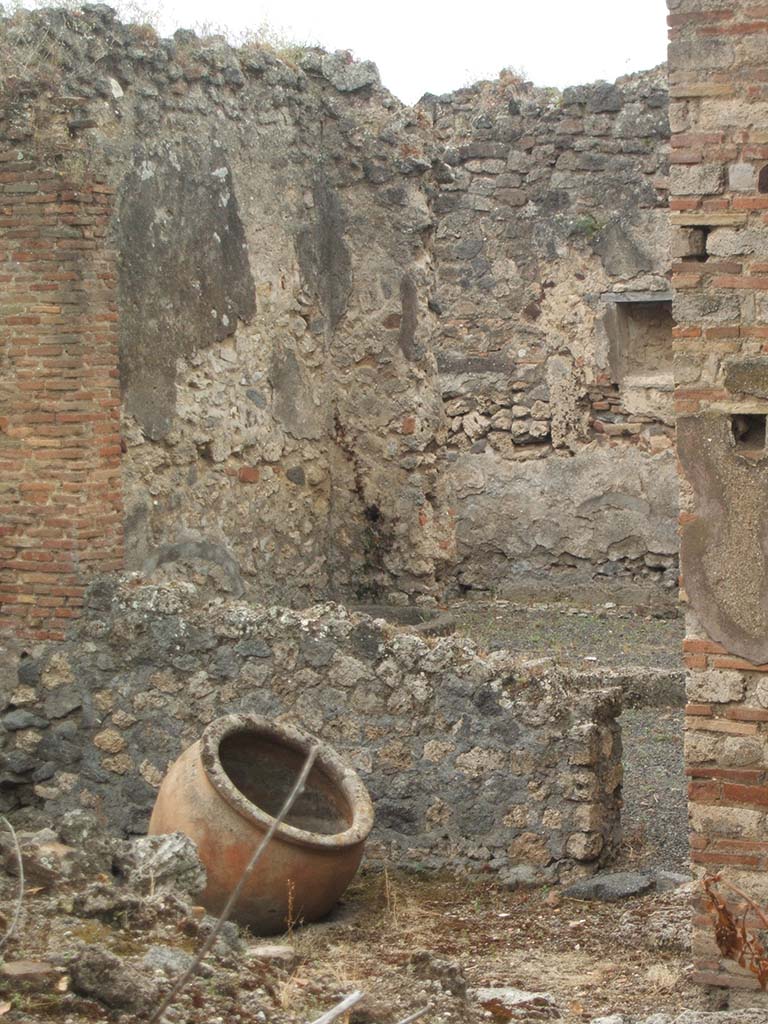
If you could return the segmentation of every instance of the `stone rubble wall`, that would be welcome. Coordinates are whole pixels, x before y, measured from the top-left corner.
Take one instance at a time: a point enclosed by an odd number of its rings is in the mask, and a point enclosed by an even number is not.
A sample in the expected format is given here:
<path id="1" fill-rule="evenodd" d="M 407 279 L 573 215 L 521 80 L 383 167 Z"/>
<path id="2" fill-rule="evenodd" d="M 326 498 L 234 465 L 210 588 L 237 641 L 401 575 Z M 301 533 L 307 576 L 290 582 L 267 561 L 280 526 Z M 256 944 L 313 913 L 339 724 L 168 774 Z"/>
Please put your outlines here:
<path id="1" fill-rule="evenodd" d="M 172 563 L 195 564 L 231 593 L 298 604 L 332 593 L 362 599 L 382 590 L 395 599 L 433 594 L 436 565 L 451 555 L 452 520 L 436 494 L 437 459 L 444 419 L 429 340 L 434 315 L 426 308 L 432 262 L 425 242 L 431 223 L 423 179 L 431 166 L 418 116 L 381 90 L 375 68 L 338 56 L 304 52 L 302 68 L 255 46 L 237 53 L 220 39 L 201 40 L 189 32 L 161 42 L 149 29 L 122 25 L 101 5 L 80 13 L 53 11 L 21 14 L 0 23 L 0 49 L 25 65 L 23 79 L 2 78 L 0 144 L 31 204 L 46 201 L 29 164 L 67 169 L 72 189 L 84 196 L 93 177 L 115 196 L 109 229 L 86 237 L 117 261 L 117 320 L 121 394 L 126 565 L 139 570 Z M 16 274 L 16 244 L 3 248 L 4 263 Z M 15 223 L 2 220 L 2 238 L 14 239 Z M 29 332 L 35 345 L 44 345 L 43 330 Z"/>
<path id="2" fill-rule="evenodd" d="M 456 637 L 426 638 L 328 603 L 299 612 L 220 599 L 210 602 L 191 583 L 142 584 L 129 576 L 121 582 L 98 582 L 70 640 L 19 660 L 18 680 L 5 680 L 0 694 L 3 755 L 0 792 L 6 809 L 36 806 L 52 817 L 77 806 L 93 811 L 113 830 L 135 834 L 145 831 L 158 787 L 170 763 L 220 714 L 249 711 L 297 724 L 332 744 L 358 770 L 374 801 L 377 821 L 369 852 L 398 862 L 496 871 L 511 884 L 571 879 L 595 870 L 617 852 L 621 783 L 620 691 L 614 687 L 588 691 L 583 683 L 540 663 L 520 663 L 506 651 L 483 655 L 472 641 Z"/>
<path id="3" fill-rule="evenodd" d="M 766 344 L 768 340 L 768 179 L 768 97 L 765 80 L 768 8 L 743 1 L 721 6 L 700 0 L 670 0 L 670 77 L 673 156 L 671 218 L 678 261 L 674 264 L 676 401 L 682 489 L 681 534 L 682 581 L 688 612 L 684 646 L 688 677 L 686 756 L 689 786 L 692 858 L 697 875 L 720 872 L 764 905 L 768 902 L 768 861 L 766 857 L 768 670 L 765 513 L 768 484 L 765 426 L 768 404 Z M 732 1005 L 754 1005 L 759 998 L 755 977 L 720 956 L 704 901 L 699 900 L 694 923 L 693 951 L 699 981 L 729 990 Z M 748 917 L 746 926 L 761 929 L 761 923 Z"/>
<path id="4" fill-rule="evenodd" d="M 421 178 L 428 168 L 416 119 L 381 92 L 374 68 L 306 54 L 303 68 L 259 51 L 237 56 L 229 47 L 182 36 L 170 44 L 146 44 L 140 57 L 125 39 L 115 71 L 125 91 L 109 120 L 120 116 L 119 139 L 102 156 L 116 180 L 122 213 L 115 227 L 121 259 L 121 306 L 144 311 L 139 322 L 127 317 L 122 332 L 129 568 L 192 556 L 224 569 L 234 593 L 298 604 L 332 593 L 360 599 L 382 590 L 414 597 L 431 592 L 447 515 L 435 497 L 435 452 L 443 421 L 427 339 L 431 327 L 424 294 L 431 270 L 422 234 L 430 224 Z M 135 365 L 153 377 L 161 371 L 168 400 L 159 400 Z M 170 347 L 174 359 L 159 368 L 150 353 Z M 218 243 L 201 274 L 198 252 Z M 155 266 L 145 258 L 148 248 L 159 254 Z"/>
<path id="5" fill-rule="evenodd" d="M 669 134 L 665 68 L 619 80 L 557 91 L 531 88 L 509 73 L 448 96 L 422 99 L 444 151 L 435 208 L 436 303 L 441 315 L 435 347 L 449 428 L 446 475 L 456 495 L 458 581 L 463 587 L 508 591 L 589 588 L 608 582 L 647 586 L 652 580 L 676 588 L 675 486 L 671 318 L 665 347 L 654 353 L 642 379 L 622 374 L 611 334 L 628 298 L 669 300 L 667 199 Z"/>
<path id="6" fill-rule="evenodd" d="M 665 91 L 661 71 L 551 95 L 508 77 L 407 109 L 380 87 L 374 66 L 310 49 L 285 56 L 180 32 L 164 41 L 142 26 L 123 26 L 105 6 L 27 13 L 1 20 L 0 141 L 4 195 L 18 185 L 29 209 L 47 202 L 43 174 L 57 174 L 81 204 L 96 184 L 112 212 L 107 229 L 73 222 L 54 252 L 103 246 L 104 266 L 116 258 L 117 278 L 99 277 L 117 329 L 122 426 L 101 450 L 112 476 L 119 442 L 123 488 L 105 489 L 125 532 L 125 567 L 149 572 L 169 564 L 207 577 L 222 592 L 297 606 L 321 598 L 430 602 L 449 590 L 628 585 L 634 598 L 669 592 L 675 577 L 673 458 L 663 382 L 627 389 L 611 363 L 610 320 L 616 295 L 664 295 Z M 79 588 L 94 565 L 119 560 L 118 548 L 99 556 L 90 500 L 80 505 Z M 19 275 L 14 220 L 0 221 L 3 277 Z M 62 347 L 62 359 L 80 359 L 92 316 Z M 20 627 L 28 635 L 61 627 L 38 603 L 36 622 Z M 44 359 L 47 326 L 30 323 L 23 335 Z M 43 561 L 39 539 L 22 524 L 18 549 Z M 56 388 L 46 391 L 44 416 L 66 413 Z M 36 221 L 32 242 L 42 248 L 51 225 Z M 0 422 L 5 449 L 18 436 Z M 21 314 L 40 317 L 30 295 Z M 10 586 L 20 556 L 11 551 Z M 39 507 L 56 505 L 40 490 Z M 18 315 L 17 296 L 3 315 Z M 66 271 L 63 259 L 43 271 Z"/>

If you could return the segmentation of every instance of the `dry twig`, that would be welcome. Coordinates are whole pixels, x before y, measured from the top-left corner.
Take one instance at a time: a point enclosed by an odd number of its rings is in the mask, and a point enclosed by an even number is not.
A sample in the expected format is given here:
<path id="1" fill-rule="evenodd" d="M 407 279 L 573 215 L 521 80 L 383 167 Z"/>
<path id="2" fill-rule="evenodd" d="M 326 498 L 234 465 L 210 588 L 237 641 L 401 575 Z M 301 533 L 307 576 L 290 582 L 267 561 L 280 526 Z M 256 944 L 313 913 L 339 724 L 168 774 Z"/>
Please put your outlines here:
<path id="1" fill-rule="evenodd" d="M 12 936 L 17 926 L 20 916 L 23 902 L 25 881 L 22 855 L 20 845 L 15 831 L 12 825 L 4 816 L 0 816 L 0 822 L 7 827 L 11 834 L 13 840 L 18 867 L 18 876 L 19 880 L 17 896 L 13 918 L 2 939 L 0 939 L 0 949 L 2 949 Z"/>
<path id="2" fill-rule="evenodd" d="M 428 1012 L 430 1008 L 429 1006 L 425 1006 L 400 1021 L 399 1024 L 411 1024 L 422 1017 Z"/>
<path id="3" fill-rule="evenodd" d="M 160 1024 L 167 1009 L 197 971 L 205 957 L 216 941 L 224 925 L 228 921 L 234 907 L 248 879 L 263 853 L 271 841 L 277 829 L 289 812 L 304 785 L 318 753 L 318 746 L 312 746 L 308 753 L 303 768 L 285 802 L 264 837 L 254 851 L 239 880 L 232 892 L 213 929 L 188 969 L 176 982 L 149 1019 L 148 1024 Z"/>
<path id="4" fill-rule="evenodd" d="M 750 896 L 737 886 L 716 874 L 703 879 L 703 885 L 713 919 L 716 943 L 723 956 L 734 961 L 755 975 L 762 990 L 768 990 L 768 951 L 755 933 L 747 930 L 746 923 L 747 913 L 751 910 L 763 927 L 768 928 L 768 915 Z M 744 901 L 738 912 L 739 921 L 715 889 L 716 885 L 726 888 Z"/>
<path id="5" fill-rule="evenodd" d="M 365 993 L 357 990 L 347 996 L 332 1008 L 311 1023 L 312 1024 L 329 1024 L 354 1006 L 363 999 Z"/>

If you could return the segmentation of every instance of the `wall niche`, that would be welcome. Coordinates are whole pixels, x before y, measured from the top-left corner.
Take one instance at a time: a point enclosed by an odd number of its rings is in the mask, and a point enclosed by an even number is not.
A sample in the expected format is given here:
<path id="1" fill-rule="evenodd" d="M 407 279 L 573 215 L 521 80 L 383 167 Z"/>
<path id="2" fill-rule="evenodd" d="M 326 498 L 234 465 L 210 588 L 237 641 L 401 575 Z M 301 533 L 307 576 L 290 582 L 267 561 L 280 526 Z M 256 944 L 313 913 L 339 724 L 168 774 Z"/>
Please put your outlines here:
<path id="1" fill-rule="evenodd" d="M 672 337 L 673 322 L 671 294 L 658 292 L 630 293 L 605 295 L 608 302 L 605 324 L 609 342 L 609 363 L 612 380 L 619 387 L 623 405 L 628 413 L 654 418 L 670 425 L 674 422 L 673 394 L 674 390 Z"/>

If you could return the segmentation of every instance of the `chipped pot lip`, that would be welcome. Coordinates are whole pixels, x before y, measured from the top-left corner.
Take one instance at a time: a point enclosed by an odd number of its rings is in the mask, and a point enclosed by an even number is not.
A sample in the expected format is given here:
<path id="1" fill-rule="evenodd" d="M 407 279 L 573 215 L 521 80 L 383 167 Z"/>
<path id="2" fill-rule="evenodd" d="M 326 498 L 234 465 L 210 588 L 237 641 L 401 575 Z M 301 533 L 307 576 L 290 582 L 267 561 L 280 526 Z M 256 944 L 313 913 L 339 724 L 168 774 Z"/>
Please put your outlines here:
<path id="1" fill-rule="evenodd" d="M 200 755 L 202 766 L 211 785 L 236 813 L 261 828 L 267 829 L 274 824 L 275 818 L 246 798 L 233 783 L 222 766 L 219 756 L 220 743 L 228 736 L 240 732 L 252 733 L 278 742 L 306 756 L 313 744 L 318 750 L 315 766 L 324 772 L 341 791 L 348 802 L 353 814 L 352 825 L 344 832 L 329 834 L 310 832 L 282 822 L 277 826 L 275 837 L 299 845 L 323 849 L 335 849 L 356 845 L 365 841 L 373 826 L 374 810 L 368 791 L 359 776 L 331 747 L 295 726 L 277 723 L 257 714 L 231 714 L 214 720 L 205 729 L 200 739 Z"/>

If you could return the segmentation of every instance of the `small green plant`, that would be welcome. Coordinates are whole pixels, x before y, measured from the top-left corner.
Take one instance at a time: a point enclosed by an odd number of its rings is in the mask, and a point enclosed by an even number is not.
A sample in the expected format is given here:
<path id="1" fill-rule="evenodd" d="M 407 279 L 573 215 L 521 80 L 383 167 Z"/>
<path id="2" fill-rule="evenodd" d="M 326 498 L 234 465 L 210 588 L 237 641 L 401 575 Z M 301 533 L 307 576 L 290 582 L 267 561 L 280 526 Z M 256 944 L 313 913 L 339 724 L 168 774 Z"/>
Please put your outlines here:
<path id="1" fill-rule="evenodd" d="M 604 225 L 596 218 L 591 214 L 586 214 L 575 218 L 570 224 L 568 233 L 569 237 L 583 237 L 587 239 L 591 239 L 603 229 Z"/>

